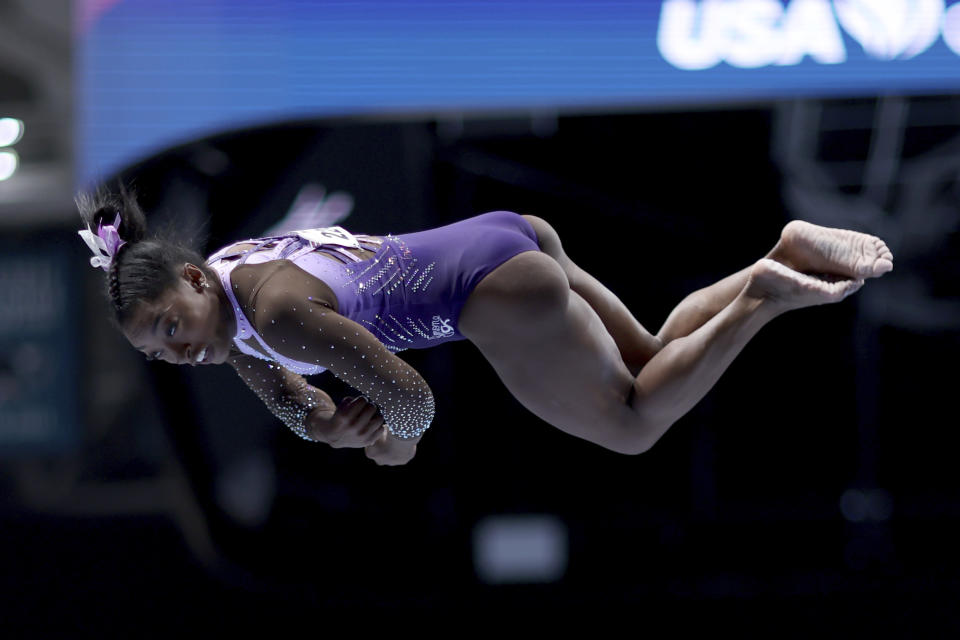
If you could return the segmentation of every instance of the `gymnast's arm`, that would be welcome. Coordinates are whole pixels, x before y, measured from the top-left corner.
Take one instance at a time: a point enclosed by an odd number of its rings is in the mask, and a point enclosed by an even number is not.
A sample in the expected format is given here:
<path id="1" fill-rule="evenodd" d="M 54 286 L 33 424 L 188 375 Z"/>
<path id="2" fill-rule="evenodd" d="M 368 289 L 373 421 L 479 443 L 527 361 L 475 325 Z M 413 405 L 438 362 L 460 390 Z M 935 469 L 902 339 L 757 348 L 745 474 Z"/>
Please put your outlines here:
<path id="1" fill-rule="evenodd" d="M 236 353 L 227 360 L 244 381 L 265 404 L 271 412 L 302 438 L 310 441 L 326 443 L 335 448 L 346 447 L 365 447 L 376 441 L 382 434 L 383 421 L 375 406 L 356 398 L 347 398 L 337 407 L 331 397 L 322 390 L 308 384 L 304 378 L 275 363 L 247 355 Z"/>
<path id="2" fill-rule="evenodd" d="M 234 353 L 227 360 L 246 384 L 264 403 L 273 414 L 302 438 L 310 440 L 317 440 L 310 433 L 308 417 L 312 415 L 329 419 L 334 413 L 336 406 L 330 396 L 321 390 L 308 384 L 304 378 L 275 363 L 244 354 Z"/>
<path id="3" fill-rule="evenodd" d="M 255 310 L 254 323 L 267 343 L 280 354 L 291 359 L 321 366 L 362 393 L 367 400 L 377 406 L 381 412 L 388 435 L 383 436 L 380 448 L 398 448 L 402 443 L 409 449 L 429 426 L 435 414 L 434 397 L 427 383 L 414 368 L 391 352 L 371 333 L 361 325 L 337 313 L 324 303 L 323 283 L 291 262 L 284 267 L 276 270 L 261 287 L 252 306 Z"/>

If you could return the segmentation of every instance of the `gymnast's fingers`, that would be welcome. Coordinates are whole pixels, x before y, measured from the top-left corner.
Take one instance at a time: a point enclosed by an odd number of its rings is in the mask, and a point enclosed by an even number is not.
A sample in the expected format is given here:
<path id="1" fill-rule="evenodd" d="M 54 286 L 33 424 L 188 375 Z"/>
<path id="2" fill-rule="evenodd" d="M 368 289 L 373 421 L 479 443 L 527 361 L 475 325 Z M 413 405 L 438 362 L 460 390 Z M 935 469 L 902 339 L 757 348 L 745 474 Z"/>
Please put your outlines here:
<path id="1" fill-rule="evenodd" d="M 338 410 L 346 426 L 355 423 L 365 405 L 365 401 L 359 397 L 348 397 L 339 405 Z"/>
<path id="2" fill-rule="evenodd" d="M 359 432 L 360 437 L 366 437 L 384 425 L 384 418 L 378 411 L 378 410 L 374 404 L 374 411 L 369 413 L 365 412 L 363 416 L 366 418 L 366 423 L 361 428 Z"/>
<path id="3" fill-rule="evenodd" d="M 375 428 L 370 434 L 367 440 L 365 440 L 366 444 L 363 446 L 370 446 L 377 443 L 380 439 L 384 437 L 386 432 L 386 428 L 381 424 L 381 425 Z"/>

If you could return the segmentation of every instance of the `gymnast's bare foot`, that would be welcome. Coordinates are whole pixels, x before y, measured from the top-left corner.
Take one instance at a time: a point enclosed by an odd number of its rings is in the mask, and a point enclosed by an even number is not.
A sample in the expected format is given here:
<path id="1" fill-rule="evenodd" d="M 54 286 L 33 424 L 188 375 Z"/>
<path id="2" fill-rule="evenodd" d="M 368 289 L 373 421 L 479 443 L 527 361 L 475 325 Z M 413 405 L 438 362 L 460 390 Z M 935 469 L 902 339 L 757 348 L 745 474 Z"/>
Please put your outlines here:
<path id="1" fill-rule="evenodd" d="M 765 258 L 754 264 L 747 284 L 743 292 L 746 297 L 769 302 L 779 311 L 784 311 L 823 304 L 838 302 L 860 289 L 865 281 L 861 279 L 847 279 L 829 275 L 810 275 L 798 272 L 777 261 Z"/>
<path id="2" fill-rule="evenodd" d="M 794 220 L 784 227 L 780 241 L 767 257 L 777 261 L 796 271 L 804 273 L 828 274 L 855 279 L 878 277 L 893 269 L 893 255 L 882 240 L 874 236 L 856 232 L 819 226 L 804 221 Z"/>

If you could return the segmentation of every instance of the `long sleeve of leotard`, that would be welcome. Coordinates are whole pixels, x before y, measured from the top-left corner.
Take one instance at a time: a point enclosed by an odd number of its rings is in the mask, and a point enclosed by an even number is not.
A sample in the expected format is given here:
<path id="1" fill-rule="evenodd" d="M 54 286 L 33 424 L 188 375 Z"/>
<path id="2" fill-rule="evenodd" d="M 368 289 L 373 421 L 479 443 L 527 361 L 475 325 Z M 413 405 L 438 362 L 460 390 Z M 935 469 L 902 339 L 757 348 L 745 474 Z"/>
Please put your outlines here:
<path id="1" fill-rule="evenodd" d="M 371 333 L 361 325 L 337 313 L 322 302 L 324 293 L 316 278 L 291 263 L 288 267 L 277 270 L 259 289 L 252 304 L 255 327 L 268 345 L 281 355 L 294 360 L 321 366 L 362 393 L 367 399 L 378 407 L 391 434 L 400 439 L 419 437 L 429 426 L 435 414 L 434 397 L 427 383 L 415 369 L 391 352 Z"/>
<path id="2" fill-rule="evenodd" d="M 292 372 L 277 364 L 247 355 L 239 354 L 231 357 L 227 360 L 247 385 L 264 403 L 271 412 L 292 430 L 303 439 L 314 441 L 305 430 L 305 422 L 307 415 L 315 409 L 333 414 L 336 407 L 330 396 L 321 390 L 308 384 L 302 376 Z"/>

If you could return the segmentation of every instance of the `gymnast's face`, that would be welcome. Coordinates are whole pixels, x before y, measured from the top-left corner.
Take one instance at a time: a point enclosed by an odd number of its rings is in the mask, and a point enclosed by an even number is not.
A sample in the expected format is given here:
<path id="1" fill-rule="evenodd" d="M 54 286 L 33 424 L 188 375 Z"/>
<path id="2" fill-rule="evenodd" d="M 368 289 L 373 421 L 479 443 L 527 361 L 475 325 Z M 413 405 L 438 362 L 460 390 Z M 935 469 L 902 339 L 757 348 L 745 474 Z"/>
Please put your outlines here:
<path id="1" fill-rule="evenodd" d="M 226 361 L 232 344 L 235 322 L 219 281 L 209 278 L 195 265 L 187 263 L 173 286 L 169 287 L 154 301 L 141 303 L 133 317 L 124 327 L 123 333 L 134 347 L 145 354 L 149 360 L 158 359 L 175 364 L 218 364 Z"/>

